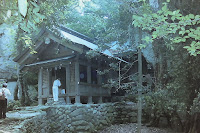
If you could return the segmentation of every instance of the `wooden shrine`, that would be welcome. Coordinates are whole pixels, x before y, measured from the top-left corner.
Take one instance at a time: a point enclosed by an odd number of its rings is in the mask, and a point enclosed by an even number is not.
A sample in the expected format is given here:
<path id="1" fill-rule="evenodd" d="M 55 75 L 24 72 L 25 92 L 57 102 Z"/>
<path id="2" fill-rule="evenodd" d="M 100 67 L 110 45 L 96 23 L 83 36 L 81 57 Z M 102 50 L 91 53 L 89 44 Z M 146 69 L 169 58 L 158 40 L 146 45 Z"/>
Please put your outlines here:
<path id="1" fill-rule="evenodd" d="M 63 98 L 67 104 L 76 103 L 97 103 L 106 102 L 106 99 L 110 97 L 110 89 L 102 87 L 102 82 L 104 82 L 106 77 L 97 74 L 97 70 L 102 70 L 106 65 L 105 61 L 109 58 L 105 54 L 100 57 L 91 59 L 87 58 L 86 54 L 89 50 L 93 50 L 97 48 L 97 45 L 94 44 L 92 40 L 85 36 L 79 33 L 65 27 L 61 27 L 58 31 L 61 36 L 58 36 L 46 29 L 42 29 L 33 40 L 35 46 L 34 50 L 38 53 L 32 54 L 30 53 L 30 49 L 25 50 L 13 60 L 18 63 L 20 72 L 27 71 L 31 71 L 38 72 L 38 104 L 42 105 L 48 102 L 53 97 L 52 92 L 52 87 L 53 81 L 57 78 L 61 78 L 61 84 L 59 98 Z"/>

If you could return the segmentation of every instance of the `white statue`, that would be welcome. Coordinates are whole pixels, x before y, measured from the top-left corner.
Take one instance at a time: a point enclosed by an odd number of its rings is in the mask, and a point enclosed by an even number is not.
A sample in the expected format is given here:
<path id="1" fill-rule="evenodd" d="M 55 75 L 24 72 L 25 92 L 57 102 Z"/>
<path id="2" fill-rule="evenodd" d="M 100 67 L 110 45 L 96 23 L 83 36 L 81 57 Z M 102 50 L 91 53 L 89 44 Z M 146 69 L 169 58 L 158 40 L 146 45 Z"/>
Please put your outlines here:
<path id="1" fill-rule="evenodd" d="M 53 98 L 56 103 L 58 100 L 58 95 L 59 91 L 58 87 L 62 86 L 61 85 L 60 79 L 59 78 L 57 79 L 53 82 L 53 88 L 52 86 L 53 90 Z"/>

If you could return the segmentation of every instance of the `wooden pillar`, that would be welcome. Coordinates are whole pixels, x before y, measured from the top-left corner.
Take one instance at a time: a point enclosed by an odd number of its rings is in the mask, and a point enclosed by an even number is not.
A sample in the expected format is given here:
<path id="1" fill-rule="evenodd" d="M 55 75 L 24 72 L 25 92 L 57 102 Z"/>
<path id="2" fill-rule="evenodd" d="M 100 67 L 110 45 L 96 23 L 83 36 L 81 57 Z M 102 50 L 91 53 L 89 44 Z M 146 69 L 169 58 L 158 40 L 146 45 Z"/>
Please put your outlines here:
<path id="1" fill-rule="evenodd" d="M 19 88 L 18 89 L 19 95 L 19 99 L 23 98 L 22 97 L 22 85 L 23 79 L 22 81 L 23 75 L 19 70 L 19 80 L 17 81 Z"/>
<path id="2" fill-rule="evenodd" d="M 38 74 L 38 105 L 42 105 L 42 86 L 43 72 L 42 74 L 43 69 L 41 67 Z"/>
<path id="3" fill-rule="evenodd" d="M 80 76 L 79 78 L 80 74 L 79 69 L 79 64 L 78 60 L 76 60 L 75 65 L 75 92 L 76 90 L 75 102 L 76 104 L 80 104 L 80 92 L 79 88 Z"/>
<path id="4" fill-rule="evenodd" d="M 70 85 L 70 73 L 71 75 L 70 70 L 70 65 L 67 65 L 65 69 L 66 69 L 66 96 L 67 94 L 66 98 L 66 102 L 67 104 L 71 104 L 71 101 L 69 97 Z"/>
<path id="5" fill-rule="evenodd" d="M 87 83 L 90 84 L 91 84 L 91 63 L 89 60 L 88 63 L 89 65 L 87 67 Z M 94 103 L 92 101 L 92 95 L 93 89 L 91 86 L 90 90 L 91 89 L 88 93 L 89 93 L 88 100 L 89 105 L 90 104 Z"/>
<path id="6" fill-rule="evenodd" d="M 47 92 L 47 103 L 49 100 L 50 96 L 50 92 L 52 88 L 51 85 L 51 74 L 52 74 L 50 70 L 48 68 L 47 71 L 47 79 L 48 77 L 47 82 L 47 87 L 48 91 Z"/>
<path id="7" fill-rule="evenodd" d="M 99 92 L 100 90 L 99 94 L 100 92 L 99 103 L 103 103 L 102 99 L 103 93 L 103 88 L 101 87 L 98 88 L 100 89 Z M 100 76 L 97 72 L 97 84 L 100 85 L 102 84 L 102 79 L 101 74 Z M 100 70 L 100 66 L 101 68 L 100 62 L 98 62 L 98 66 L 97 70 Z"/>

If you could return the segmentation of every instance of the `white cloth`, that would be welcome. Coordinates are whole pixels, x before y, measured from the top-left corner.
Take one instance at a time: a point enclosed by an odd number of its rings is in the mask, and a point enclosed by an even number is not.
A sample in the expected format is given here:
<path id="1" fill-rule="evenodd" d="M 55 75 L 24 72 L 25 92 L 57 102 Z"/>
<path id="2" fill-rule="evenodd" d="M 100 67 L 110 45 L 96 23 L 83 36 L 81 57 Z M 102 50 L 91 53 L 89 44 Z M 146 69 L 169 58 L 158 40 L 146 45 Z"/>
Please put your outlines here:
<path id="1" fill-rule="evenodd" d="M 3 87 L 3 88 L 0 89 L 0 96 L 2 96 L 2 92 L 4 91 L 5 96 L 6 100 L 10 95 L 11 97 L 11 94 L 9 90 L 9 89 Z"/>
<path id="2" fill-rule="evenodd" d="M 61 85 L 61 83 L 58 79 L 54 81 L 53 84 L 53 88 L 52 86 L 53 90 L 53 97 L 54 101 L 58 101 L 58 95 L 59 91 L 58 93 L 58 87 L 62 86 Z"/>

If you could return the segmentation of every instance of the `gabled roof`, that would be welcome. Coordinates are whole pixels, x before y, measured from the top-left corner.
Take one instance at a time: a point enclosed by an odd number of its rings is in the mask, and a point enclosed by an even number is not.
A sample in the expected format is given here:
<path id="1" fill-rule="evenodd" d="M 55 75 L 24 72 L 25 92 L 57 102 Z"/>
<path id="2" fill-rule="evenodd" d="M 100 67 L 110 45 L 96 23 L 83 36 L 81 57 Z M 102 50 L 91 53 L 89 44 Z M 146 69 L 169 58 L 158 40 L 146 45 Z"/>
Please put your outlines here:
<path id="1" fill-rule="evenodd" d="M 60 32 L 61 36 L 61 37 L 74 43 L 77 44 L 84 46 L 92 50 L 97 50 L 98 48 L 98 46 L 97 45 L 93 43 L 93 40 L 82 34 L 72 30 L 68 28 L 62 27 L 61 27 L 57 30 Z M 74 44 L 69 44 L 65 42 L 63 42 L 61 38 L 45 28 L 43 28 L 39 33 L 38 35 L 33 38 L 33 42 L 37 42 L 37 44 L 35 48 L 35 50 L 37 50 L 41 48 L 42 44 L 44 44 L 44 39 L 38 39 L 41 38 L 43 36 L 51 39 L 69 48 L 78 52 L 82 52 L 83 50 L 77 47 L 71 46 Z M 29 47 L 14 59 L 14 61 L 19 63 L 20 60 L 22 60 L 21 62 L 25 61 L 27 59 L 31 56 Z M 118 60 L 120 60 L 127 63 L 127 62 L 119 58 L 115 57 L 110 53 L 109 54 L 106 52 L 102 52 L 103 55 L 109 56 Z M 47 60 L 46 62 L 48 62 Z M 39 63 L 38 61 L 37 63 Z"/>
<path id="2" fill-rule="evenodd" d="M 62 27 L 61 27 L 59 31 L 60 31 L 61 34 L 64 38 L 69 40 L 75 43 L 77 43 L 85 46 L 91 49 L 92 50 L 97 50 L 98 48 L 98 47 L 95 43 L 94 45 L 94 41 L 86 36 L 82 34 L 72 30 L 68 28 Z M 126 61 L 114 56 L 110 51 L 106 50 L 102 52 L 101 53 L 105 55 L 116 59 L 119 60 L 124 61 L 122 62 L 129 63 L 127 62 Z"/>

